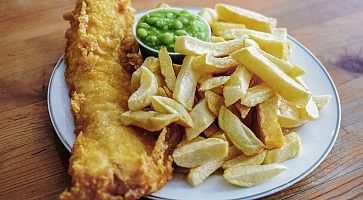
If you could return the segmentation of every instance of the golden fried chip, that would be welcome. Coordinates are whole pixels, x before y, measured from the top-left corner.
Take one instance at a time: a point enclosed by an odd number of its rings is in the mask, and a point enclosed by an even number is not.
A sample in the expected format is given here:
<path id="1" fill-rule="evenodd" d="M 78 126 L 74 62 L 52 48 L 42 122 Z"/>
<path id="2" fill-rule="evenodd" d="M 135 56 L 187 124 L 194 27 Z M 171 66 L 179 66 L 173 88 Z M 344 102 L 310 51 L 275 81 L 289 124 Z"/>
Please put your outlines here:
<path id="1" fill-rule="evenodd" d="M 299 107 L 305 107 L 309 100 L 310 99 L 311 93 L 285 73 L 278 67 L 258 52 L 257 48 L 250 46 L 237 51 L 231 54 L 234 59 L 245 66 L 249 70 L 255 74 L 285 99 L 293 103 Z"/>
<path id="2" fill-rule="evenodd" d="M 276 57 L 285 61 L 288 61 L 291 55 L 292 51 L 292 44 L 288 41 L 280 40 L 272 38 L 266 38 L 255 35 L 249 35 L 249 38 L 253 40 L 258 44 L 261 49 L 270 54 Z"/>
<path id="3" fill-rule="evenodd" d="M 264 160 L 266 155 L 266 151 L 262 151 L 262 152 L 256 155 L 250 156 L 243 155 L 243 154 L 236 157 L 232 159 L 228 160 L 223 163 L 222 168 L 225 169 L 236 166 L 251 165 L 260 165 Z"/>
<path id="4" fill-rule="evenodd" d="M 296 106 L 289 102 L 281 98 L 280 97 L 278 104 L 278 111 L 277 113 L 278 117 L 278 121 L 281 127 L 286 128 L 294 128 L 299 126 L 306 122 L 306 120 L 300 118 L 299 111 L 299 110 Z"/>
<path id="5" fill-rule="evenodd" d="M 240 48 L 244 47 L 244 42 L 245 38 L 237 39 L 218 43 L 206 42 L 190 36 L 180 36 L 176 38 L 174 50 L 176 50 L 174 51 L 184 55 L 195 56 L 205 54 L 209 54 L 216 57 L 226 56 Z"/>
<path id="6" fill-rule="evenodd" d="M 204 54 L 199 56 L 194 60 L 193 64 L 193 68 L 200 72 L 213 74 L 211 73 L 221 73 L 226 72 L 232 69 L 232 70 L 236 68 L 238 64 L 235 60 L 228 56 L 227 57 L 217 58 L 209 54 Z"/>
<path id="7" fill-rule="evenodd" d="M 134 125 L 145 129 L 149 131 L 158 131 L 162 129 L 173 122 L 178 120 L 180 115 L 176 114 L 168 114 L 160 113 L 153 111 L 127 111 L 122 114 L 120 119 L 122 124 L 127 126 L 132 125 Z"/>
<path id="8" fill-rule="evenodd" d="M 225 158 L 228 154 L 228 142 L 221 139 L 213 138 L 209 138 L 204 140 L 190 143 L 184 145 L 180 147 L 175 149 L 172 155 L 175 163 L 179 166 L 183 167 L 192 168 L 200 166 L 206 163 L 214 160 L 221 159 Z"/>
<path id="9" fill-rule="evenodd" d="M 219 113 L 218 119 L 220 128 L 225 132 L 234 145 L 246 155 L 252 155 L 257 154 L 263 151 L 264 147 L 264 145 L 255 135 L 251 130 L 240 121 L 238 117 L 234 115 L 231 111 L 229 111 L 226 107 L 222 106 Z"/>
<path id="10" fill-rule="evenodd" d="M 319 112 L 318 108 L 313 99 L 314 98 L 310 98 L 310 99 L 307 105 L 303 108 L 299 108 L 299 114 L 301 119 L 311 120 L 315 120 L 319 118 Z"/>
<path id="11" fill-rule="evenodd" d="M 281 164 L 277 164 L 276 163 L 272 164 L 262 165 L 248 166 L 238 165 L 234 167 L 229 168 L 225 170 L 223 175 L 226 181 L 234 185 L 245 187 L 251 187 L 263 182 L 275 176 L 288 169 L 287 167 Z"/>
<path id="12" fill-rule="evenodd" d="M 276 19 L 267 17 L 259 13 L 241 8 L 235 6 L 220 3 L 216 4 L 215 9 L 217 11 L 219 19 L 223 21 L 236 23 L 243 24 L 247 26 L 247 28 L 260 31 L 267 32 L 271 32 L 272 29 L 276 27 L 277 21 Z"/>
<path id="13" fill-rule="evenodd" d="M 206 97 L 208 107 L 211 112 L 216 116 L 218 116 L 219 112 L 219 111 L 221 107 L 224 103 L 224 98 L 221 96 L 211 91 L 206 91 L 205 94 L 205 99 Z"/>
<path id="14" fill-rule="evenodd" d="M 211 24 L 211 28 L 214 35 L 220 36 L 225 30 L 233 29 L 237 29 L 246 28 L 246 26 L 242 24 L 233 23 L 217 21 Z"/>
<path id="15" fill-rule="evenodd" d="M 199 90 L 203 91 L 208 90 L 224 85 L 230 78 L 230 76 L 216 76 L 218 77 L 213 77 L 209 79 L 208 79 L 201 83 Z"/>
<path id="16" fill-rule="evenodd" d="M 283 137 L 283 145 L 282 147 L 269 150 L 266 150 L 266 156 L 263 162 L 263 164 L 276 163 L 280 163 L 284 161 L 295 157 L 299 154 L 301 147 L 301 143 L 300 138 L 298 134 L 294 132 L 292 132 Z"/>
<path id="17" fill-rule="evenodd" d="M 196 137 L 206 129 L 214 122 L 215 116 L 211 112 L 208 107 L 206 99 L 203 99 L 194 107 L 190 113 L 193 123 L 193 127 L 188 127 L 185 129 L 185 133 L 187 137 L 188 141 Z"/>
<path id="18" fill-rule="evenodd" d="M 226 40 L 224 38 L 215 36 L 211 36 L 211 37 L 210 41 L 214 43 L 225 42 Z"/>
<path id="19" fill-rule="evenodd" d="M 180 103 L 189 110 L 191 110 L 193 106 L 194 101 L 194 97 L 196 89 L 197 82 L 200 76 L 200 73 L 199 73 L 192 68 L 192 64 L 193 58 L 194 57 L 186 56 L 183 62 L 182 67 L 177 77 L 176 81 L 173 95 L 173 99 L 179 102 Z"/>
<path id="20" fill-rule="evenodd" d="M 224 161 L 223 159 L 218 159 L 206 163 L 202 165 L 195 168 L 192 168 L 189 172 L 187 176 L 188 183 L 195 187 L 199 185 L 208 177 L 215 171 L 219 168 L 220 168 Z"/>
<path id="21" fill-rule="evenodd" d="M 151 103 L 154 110 L 161 113 L 165 113 L 170 114 L 174 113 L 179 115 L 179 120 L 175 122 L 186 127 L 193 127 L 193 121 L 191 117 L 185 107 L 174 100 L 170 98 L 159 96 L 153 96 L 151 99 Z"/>
<path id="22" fill-rule="evenodd" d="M 210 8 L 202 8 L 200 12 L 199 13 L 200 16 L 207 21 L 208 24 L 213 24 L 216 20 L 217 22 L 218 17 L 217 13 L 214 9 Z"/>
<path id="23" fill-rule="evenodd" d="M 166 48 L 164 47 L 162 47 L 159 51 L 160 73 L 164 76 L 166 85 L 172 92 L 174 88 L 176 80 L 176 76 L 173 69 L 171 57 L 170 57 Z"/>
<path id="24" fill-rule="evenodd" d="M 279 100 L 277 95 L 275 95 L 263 103 L 262 103 L 257 106 L 257 112 L 258 128 L 256 131 L 257 136 L 261 139 L 266 146 L 267 150 L 268 149 L 278 148 L 282 146 L 283 142 L 283 134 L 280 126 L 278 122 L 278 118 L 277 114 L 278 110 L 278 100 Z"/>
<path id="25" fill-rule="evenodd" d="M 240 103 L 248 107 L 253 107 L 265 101 L 271 97 L 274 93 L 272 89 L 268 86 L 265 84 L 260 84 L 250 88 L 249 88 L 244 96 L 242 96 Z"/>
<path id="26" fill-rule="evenodd" d="M 157 93 L 158 89 L 158 85 L 157 80 L 153 73 L 147 68 L 143 66 L 140 67 L 141 73 L 140 82 L 140 86 L 130 97 L 128 101 L 128 106 L 130 111 L 140 110 L 145 107 L 149 105 L 151 101 L 151 97 Z"/>
<path id="27" fill-rule="evenodd" d="M 249 86 L 250 80 L 251 82 L 252 75 L 245 67 L 239 66 L 238 66 L 235 71 L 230 77 L 229 81 L 224 85 L 223 91 L 223 95 L 225 99 L 225 106 L 229 106 L 233 104 L 243 97 L 246 93 Z"/>

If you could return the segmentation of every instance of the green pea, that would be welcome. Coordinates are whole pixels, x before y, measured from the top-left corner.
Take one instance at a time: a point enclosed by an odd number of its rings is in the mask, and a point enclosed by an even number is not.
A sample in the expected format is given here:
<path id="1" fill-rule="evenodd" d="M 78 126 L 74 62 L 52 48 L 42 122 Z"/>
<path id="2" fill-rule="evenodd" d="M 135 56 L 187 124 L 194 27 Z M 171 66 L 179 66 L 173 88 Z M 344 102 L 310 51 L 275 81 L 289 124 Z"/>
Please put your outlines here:
<path id="1" fill-rule="evenodd" d="M 165 22 L 163 20 L 159 19 L 156 23 L 155 25 L 160 28 L 164 26 L 165 24 Z"/>
<path id="2" fill-rule="evenodd" d="M 182 16 L 177 19 L 185 25 L 189 24 L 189 22 L 187 18 Z"/>
<path id="3" fill-rule="evenodd" d="M 150 25 L 152 25 L 156 24 L 157 20 L 158 22 L 158 18 L 154 17 L 149 17 L 151 18 L 147 18 L 145 21 Z"/>
<path id="4" fill-rule="evenodd" d="M 172 13 L 167 13 L 166 16 L 166 18 L 173 19 L 174 18 L 174 14 Z"/>
<path id="5" fill-rule="evenodd" d="M 168 44 L 172 42 L 173 40 L 173 35 L 171 33 L 165 32 L 167 33 L 164 33 L 160 35 L 160 39 L 164 44 Z"/>
<path id="6" fill-rule="evenodd" d="M 141 38 L 142 38 L 146 37 L 148 33 L 147 32 L 145 29 L 141 28 L 137 29 L 137 35 Z"/>
<path id="7" fill-rule="evenodd" d="M 143 23 L 139 23 L 138 26 L 138 27 L 146 29 L 150 28 L 150 27 L 147 23 L 141 22 Z"/>
<path id="8" fill-rule="evenodd" d="M 187 32 L 184 30 L 179 30 L 175 31 L 175 34 L 178 36 L 182 36 L 187 35 Z"/>
<path id="9" fill-rule="evenodd" d="M 175 22 L 174 20 L 173 26 L 176 30 L 184 28 L 183 27 L 183 23 L 177 20 Z"/>
<path id="10" fill-rule="evenodd" d="M 156 42 L 158 40 L 156 36 L 154 35 L 151 35 L 147 36 L 145 40 L 149 42 Z"/>

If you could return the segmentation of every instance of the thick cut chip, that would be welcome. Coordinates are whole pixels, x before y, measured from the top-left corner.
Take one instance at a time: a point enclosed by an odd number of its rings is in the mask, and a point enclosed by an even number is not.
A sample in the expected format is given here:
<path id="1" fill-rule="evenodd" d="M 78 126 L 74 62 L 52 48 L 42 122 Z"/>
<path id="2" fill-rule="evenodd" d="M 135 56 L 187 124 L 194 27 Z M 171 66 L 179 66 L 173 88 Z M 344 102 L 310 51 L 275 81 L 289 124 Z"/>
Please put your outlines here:
<path id="1" fill-rule="evenodd" d="M 224 85 L 230 78 L 230 76 L 216 76 L 218 77 L 213 77 L 209 79 L 205 80 L 207 81 L 202 82 L 200 87 L 199 90 L 203 91 L 208 90 Z"/>
<path id="2" fill-rule="evenodd" d="M 220 168 L 224 161 L 223 159 L 217 159 L 219 160 L 214 160 L 206 163 L 198 167 L 194 168 L 190 170 L 187 176 L 188 183 L 195 187 L 199 185 L 208 177 L 215 171 L 219 168 Z"/>
<path id="3" fill-rule="evenodd" d="M 164 47 L 160 49 L 159 54 L 160 70 L 162 75 L 164 76 L 166 85 L 172 92 L 175 86 L 176 76 L 173 67 L 171 58 L 168 53 L 167 49 Z"/>
<path id="4" fill-rule="evenodd" d="M 246 26 L 242 24 L 233 23 L 217 21 L 211 24 L 211 28 L 214 35 L 220 36 L 225 30 L 233 29 L 237 29 L 246 28 Z"/>
<path id="5" fill-rule="evenodd" d="M 280 97 L 278 104 L 278 111 L 277 113 L 278 117 L 278 121 L 281 127 L 286 128 L 294 128 L 299 126 L 306 122 L 306 120 L 301 119 L 299 114 L 299 110 L 296 106 L 289 102 L 281 98 Z"/>
<path id="6" fill-rule="evenodd" d="M 243 105 L 250 107 L 253 107 L 267 100 L 274 95 L 274 93 L 272 89 L 268 86 L 265 84 L 260 84 L 258 85 L 257 85 L 248 89 L 246 93 L 241 99 L 240 103 Z"/>
<path id="7" fill-rule="evenodd" d="M 243 24 L 247 26 L 247 28 L 260 31 L 267 32 L 271 32 L 272 29 L 276 27 L 277 21 L 276 19 L 267 17 L 259 13 L 241 8 L 235 6 L 220 3 L 216 4 L 215 9 L 216 10 L 218 14 L 218 18 L 223 21 L 236 23 Z"/>
<path id="8" fill-rule="evenodd" d="M 130 97 L 128 101 L 128 106 L 130 111 L 140 110 L 145 107 L 151 104 L 151 97 L 157 94 L 158 89 L 158 85 L 157 80 L 153 73 L 148 69 L 142 65 L 141 69 L 140 86 Z"/>
<path id="9" fill-rule="evenodd" d="M 299 114 L 301 119 L 311 120 L 315 120 L 319 118 L 319 112 L 318 108 L 313 99 L 314 98 L 310 98 L 310 99 L 307 105 L 303 108 L 299 108 Z"/>
<path id="10" fill-rule="evenodd" d="M 215 36 L 211 36 L 211 37 L 210 41 L 214 43 L 225 42 L 226 40 L 224 38 Z"/>
<path id="11" fill-rule="evenodd" d="M 280 40 L 282 40 L 286 41 L 287 39 L 287 29 L 285 28 L 273 28 L 271 34 L 273 35 Z"/>
<path id="12" fill-rule="evenodd" d="M 259 51 L 263 56 L 269 60 L 287 74 L 292 77 L 296 77 L 301 76 L 305 74 L 305 72 L 303 68 L 297 65 L 290 64 L 290 63 L 275 57 L 270 54 L 265 52 L 265 51 L 259 49 Z"/>
<path id="13" fill-rule="evenodd" d="M 170 98 L 159 96 L 153 96 L 151 100 L 151 103 L 154 110 L 161 113 L 165 113 L 170 114 L 174 113 L 179 115 L 179 120 L 175 122 L 186 127 L 193 127 L 193 122 L 191 117 L 188 112 L 183 105 Z"/>
<path id="14" fill-rule="evenodd" d="M 250 39 L 246 39 L 245 42 L 245 47 L 253 46 L 257 48 L 257 49 L 261 48 L 259 46 L 254 40 Z"/>
<path id="15" fill-rule="evenodd" d="M 216 20 L 217 22 L 218 17 L 217 13 L 214 9 L 210 8 L 205 7 L 207 8 L 202 8 L 200 12 L 199 13 L 200 16 L 207 21 L 208 24 L 213 24 Z"/>
<path id="16" fill-rule="evenodd" d="M 276 163 L 280 163 L 284 161 L 295 157 L 299 154 L 301 147 L 301 143 L 300 138 L 298 134 L 294 132 L 292 132 L 283 137 L 283 145 L 282 147 L 269 150 L 265 150 L 267 154 L 263 162 L 263 164 Z"/>
<path id="17" fill-rule="evenodd" d="M 188 140 L 190 140 L 196 137 L 206 129 L 214 122 L 215 116 L 211 112 L 208 107 L 206 99 L 203 99 L 194 107 L 190 113 L 194 126 L 192 127 L 187 127 L 185 130 L 186 136 Z"/>
<path id="18" fill-rule="evenodd" d="M 288 61 L 291 55 L 292 51 L 292 47 L 293 47 L 291 43 L 287 41 L 275 39 L 273 38 L 264 38 L 259 36 L 253 35 L 249 35 L 249 38 L 253 40 L 258 44 L 261 49 L 270 54 L 278 58 L 283 60 Z"/>
<path id="19" fill-rule="evenodd" d="M 256 155 L 250 156 L 243 155 L 243 154 L 238 156 L 223 163 L 222 168 L 225 169 L 236 166 L 251 165 L 260 165 L 264 160 L 266 155 L 266 151 L 264 151 Z"/>
<path id="20" fill-rule="evenodd" d="M 221 96 L 211 91 L 206 91 L 205 94 L 205 99 L 206 97 L 208 107 L 211 112 L 216 116 L 218 116 L 219 112 L 219 111 L 221 107 L 224 103 L 224 98 Z"/>
<path id="21" fill-rule="evenodd" d="M 267 39 L 273 39 L 277 40 L 279 38 L 272 34 L 264 32 L 258 31 L 253 30 L 244 28 L 240 28 L 236 29 L 228 29 L 223 31 L 220 36 L 221 37 L 228 40 L 233 39 L 235 39 L 248 36 L 251 35 L 262 38 Z"/>
<path id="22" fill-rule="evenodd" d="M 223 91 L 223 95 L 225 99 L 225 106 L 229 106 L 233 104 L 243 97 L 246 93 L 249 86 L 250 80 L 251 82 L 252 75 L 245 67 L 239 66 L 238 66 L 235 71 L 230 77 L 229 81 L 224 85 Z"/>
<path id="23" fill-rule="evenodd" d="M 306 120 L 300 118 L 299 109 L 294 105 L 286 100 L 280 99 L 278 105 L 278 121 L 281 127 L 286 128 L 294 128 L 299 126 L 306 122 Z"/>
<path id="24" fill-rule="evenodd" d="M 263 182 L 275 176 L 288 169 L 287 167 L 281 164 L 277 164 L 275 163 L 273 164 L 262 165 L 252 166 L 237 166 L 229 168 L 225 170 L 223 175 L 226 181 L 234 185 L 245 187 L 251 187 Z"/>
<path id="25" fill-rule="evenodd" d="M 179 119 L 179 115 L 177 114 L 168 114 L 160 113 L 153 111 L 127 111 L 122 114 L 120 119 L 122 124 L 127 126 L 132 125 L 134 125 L 145 129 L 149 131 L 158 131 Z"/>
<path id="26" fill-rule="evenodd" d="M 318 108 L 319 109 L 323 108 L 328 105 L 332 97 L 331 95 L 316 95 L 312 96 L 312 97 L 315 103 Z"/>
<path id="27" fill-rule="evenodd" d="M 231 54 L 234 59 L 245 66 L 249 70 L 255 74 L 285 99 L 293 103 L 299 107 L 305 107 L 311 97 L 311 93 L 285 73 L 278 67 L 262 55 L 259 52 L 255 47 L 251 46 L 237 51 Z"/>
<path id="28" fill-rule="evenodd" d="M 236 108 L 239 112 L 242 119 L 246 118 L 246 117 L 250 111 L 251 109 L 251 107 L 246 106 L 240 103 L 241 102 L 237 102 L 234 104 Z"/>
<path id="29" fill-rule="evenodd" d="M 228 154 L 228 142 L 221 139 L 213 138 L 209 138 L 204 140 L 190 143 L 184 145 L 180 147 L 175 149 L 172 155 L 175 163 L 179 166 L 183 167 L 192 168 L 200 166 L 206 163 L 214 160 L 221 159 L 225 158 Z"/>
<path id="30" fill-rule="evenodd" d="M 236 68 L 238 64 L 235 60 L 228 56 L 227 57 L 217 58 L 209 54 L 204 54 L 202 55 L 197 57 L 193 62 L 193 68 L 196 70 L 200 72 L 212 74 L 213 73 L 221 73 L 226 72 L 230 70 L 232 70 Z"/>
<path id="31" fill-rule="evenodd" d="M 283 144 L 283 134 L 280 126 L 278 122 L 278 118 L 277 114 L 278 110 L 278 100 L 279 100 L 277 95 L 275 95 L 263 103 L 262 103 L 257 106 L 257 119 L 258 127 L 256 131 L 257 136 L 261 139 L 266 146 L 267 149 L 280 148 Z"/>
<path id="32" fill-rule="evenodd" d="M 225 87 L 221 86 L 219 87 L 217 87 L 210 90 L 211 91 L 219 95 L 223 95 L 223 88 Z"/>
<path id="33" fill-rule="evenodd" d="M 193 58 L 194 57 L 186 56 L 183 62 L 182 67 L 177 77 L 176 81 L 173 95 L 173 99 L 179 102 L 180 103 L 189 110 L 191 110 L 193 106 L 197 82 L 200 76 L 200 73 L 199 73 L 192 68 L 192 64 Z"/>
<path id="34" fill-rule="evenodd" d="M 246 155 L 254 155 L 259 153 L 263 151 L 264 147 L 264 145 L 254 134 L 251 130 L 240 121 L 238 117 L 234 115 L 231 111 L 229 111 L 226 107 L 222 106 L 219 113 L 218 119 L 220 128 L 225 132 L 234 145 Z"/>
<path id="35" fill-rule="evenodd" d="M 218 43 L 206 42 L 190 36 L 181 36 L 176 38 L 174 50 L 176 50 L 174 51 L 184 55 L 195 56 L 205 54 L 209 54 L 216 57 L 226 56 L 235 51 L 243 47 L 244 47 L 244 42 L 245 38 L 236 39 Z"/>

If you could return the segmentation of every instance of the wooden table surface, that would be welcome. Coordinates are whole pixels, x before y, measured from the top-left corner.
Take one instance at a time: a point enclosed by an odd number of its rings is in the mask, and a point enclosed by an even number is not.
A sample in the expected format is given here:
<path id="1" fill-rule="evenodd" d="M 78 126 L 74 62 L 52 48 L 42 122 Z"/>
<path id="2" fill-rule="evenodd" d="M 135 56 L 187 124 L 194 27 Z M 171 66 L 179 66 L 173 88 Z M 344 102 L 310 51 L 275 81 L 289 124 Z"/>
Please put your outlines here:
<path id="1" fill-rule="evenodd" d="M 67 174 L 69 154 L 55 134 L 48 115 L 46 94 L 49 78 L 55 64 L 64 52 L 64 33 L 69 24 L 62 19 L 62 14 L 73 9 L 75 1 L 69 0 L 0 0 L 0 199 L 55 199 L 69 184 L 70 178 Z M 296 184 L 266 199 L 359 199 L 363 198 L 363 56 L 363 0 L 272 0 L 268 1 L 256 0 L 231 0 L 226 2 L 255 10 L 278 19 L 279 25 L 288 28 L 290 34 L 309 48 L 323 63 L 331 75 L 339 91 L 342 107 L 342 123 L 338 138 L 332 150 L 324 162 L 308 176 Z M 171 0 L 167 2 L 173 5 L 196 6 L 213 6 L 213 1 L 201 0 Z M 132 3 L 138 9 L 152 8 L 159 0 L 136 0 Z"/>

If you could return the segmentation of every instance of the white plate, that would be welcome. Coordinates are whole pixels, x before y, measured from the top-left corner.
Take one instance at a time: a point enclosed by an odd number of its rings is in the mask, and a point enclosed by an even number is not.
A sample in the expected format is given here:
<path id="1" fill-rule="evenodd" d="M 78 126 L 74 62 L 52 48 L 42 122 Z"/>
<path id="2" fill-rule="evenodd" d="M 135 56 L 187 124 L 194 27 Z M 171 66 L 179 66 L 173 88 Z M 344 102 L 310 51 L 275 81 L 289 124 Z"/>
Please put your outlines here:
<path id="1" fill-rule="evenodd" d="M 309 50 L 289 35 L 289 39 L 294 45 L 291 62 L 304 67 L 306 71 L 304 79 L 313 94 L 327 94 L 333 97 L 329 105 L 325 108 L 321 110 L 319 119 L 308 123 L 296 129 L 301 138 L 302 148 L 301 154 L 296 158 L 283 162 L 290 169 L 267 181 L 254 187 L 248 188 L 240 188 L 232 186 L 225 182 L 221 175 L 213 175 L 198 187 L 194 188 L 187 184 L 183 175 L 175 173 L 172 180 L 164 187 L 159 191 L 149 196 L 152 199 L 249 199 L 260 198 L 275 193 L 292 185 L 306 176 L 316 168 L 324 159 L 331 149 L 337 137 L 340 125 L 341 117 L 341 110 L 339 98 L 336 88 L 326 69 Z M 48 94 L 48 107 L 51 120 L 55 130 L 58 136 L 66 148 L 70 151 L 75 139 L 73 118 L 70 111 L 68 88 L 64 76 L 66 65 L 62 57 L 56 65 L 49 81 Z M 199 11 L 194 8 L 188 8 L 193 12 Z M 136 17 L 140 16 L 141 12 Z"/>

